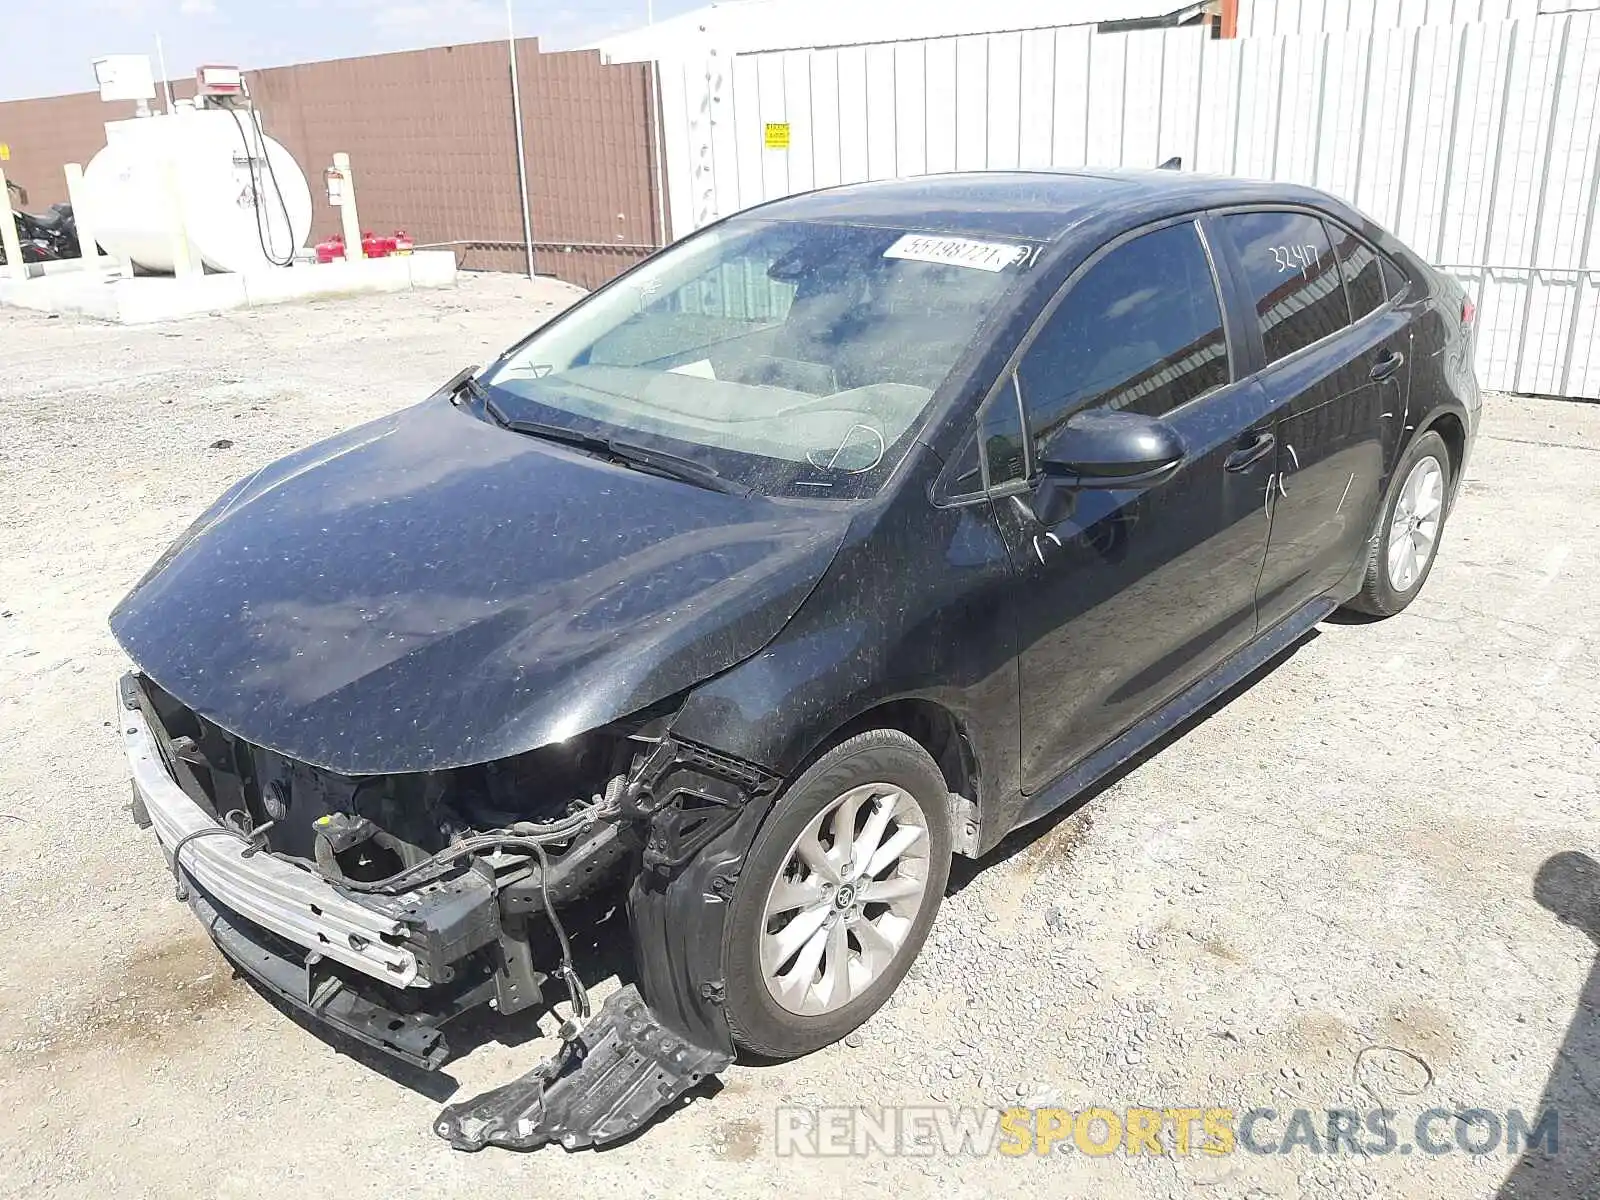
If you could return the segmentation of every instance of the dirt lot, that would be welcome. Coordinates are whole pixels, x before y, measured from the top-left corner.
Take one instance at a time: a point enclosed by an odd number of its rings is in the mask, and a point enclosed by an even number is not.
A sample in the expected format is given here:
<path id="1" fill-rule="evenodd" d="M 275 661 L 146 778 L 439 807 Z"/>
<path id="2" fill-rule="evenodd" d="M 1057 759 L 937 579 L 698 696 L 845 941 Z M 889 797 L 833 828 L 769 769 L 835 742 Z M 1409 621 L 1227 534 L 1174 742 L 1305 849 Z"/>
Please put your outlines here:
<path id="1" fill-rule="evenodd" d="M 288 1019 L 230 972 L 173 892 L 152 838 L 130 825 L 125 770 L 111 716 L 120 657 L 106 630 L 106 613 L 167 542 L 227 483 L 292 448 L 408 402 L 568 302 L 570 288 L 485 276 L 456 290 L 269 310 L 137 331 L 15 314 L 0 315 L 0 1101 L 0 1194 L 37 1196 L 748 1195 L 807 1182 L 819 1193 L 1152 1196 L 1324 1196 L 1491 1196 L 1517 1163 L 1504 1153 L 1140 1155 L 778 1157 L 773 1134 L 778 1106 L 907 1104 L 1274 1108 L 1257 1144 L 1282 1142 L 1293 1109 L 1393 1107 L 1404 1143 L 1419 1112 L 1559 1108 L 1561 1159 L 1518 1193 L 1560 1200 L 1600 1194 L 1600 977 L 1595 892 L 1569 886 L 1569 851 L 1598 855 L 1600 407 L 1494 398 L 1429 590 L 1407 614 L 1380 625 L 1333 624 L 1074 816 L 1012 843 L 956 879 L 924 961 L 894 1002 L 848 1043 L 785 1066 L 735 1068 L 708 1094 L 607 1153 L 455 1154 L 429 1131 L 437 1103 L 519 1075 L 553 1046 L 525 1026 L 484 1042 L 431 1083 L 345 1055 Z M 1447 1115 L 1432 1130 L 1449 1145 L 1457 1128 Z"/>

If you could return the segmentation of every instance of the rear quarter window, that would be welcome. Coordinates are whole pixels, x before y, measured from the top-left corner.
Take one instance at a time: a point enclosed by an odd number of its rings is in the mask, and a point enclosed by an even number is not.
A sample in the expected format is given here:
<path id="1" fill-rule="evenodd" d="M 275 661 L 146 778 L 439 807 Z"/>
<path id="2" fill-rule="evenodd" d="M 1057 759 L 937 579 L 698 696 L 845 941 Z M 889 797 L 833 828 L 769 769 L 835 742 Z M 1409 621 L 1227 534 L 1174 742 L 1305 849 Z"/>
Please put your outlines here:
<path id="1" fill-rule="evenodd" d="M 1381 272 L 1387 299 L 1396 300 L 1405 294 L 1410 289 L 1410 280 L 1394 262 L 1385 257 L 1380 257 Z"/>
<path id="2" fill-rule="evenodd" d="M 1359 236 L 1330 221 L 1327 225 L 1335 243 L 1334 250 L 1347 290 L 1352 321 L 1359 320 L 1380 307 L 1385 301 L 1385 273 L 1394 269 L 1381 254 Z"/>

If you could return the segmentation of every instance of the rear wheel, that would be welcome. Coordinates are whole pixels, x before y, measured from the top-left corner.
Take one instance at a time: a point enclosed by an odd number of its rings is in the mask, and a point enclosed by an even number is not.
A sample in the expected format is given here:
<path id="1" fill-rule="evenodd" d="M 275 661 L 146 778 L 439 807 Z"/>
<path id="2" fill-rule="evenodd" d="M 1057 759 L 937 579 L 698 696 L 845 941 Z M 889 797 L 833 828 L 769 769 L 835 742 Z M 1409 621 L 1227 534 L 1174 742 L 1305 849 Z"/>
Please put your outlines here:
<path id="1" fill-rule="evenodd" d="M 824 754 L 786 790 L 746 862 L 733 897 L 724 950 L 727 1014 L 734 1039 L 743 1049 L 765 1057 L 786 1058 L 808 1053 L 843 1037 L 870 1017 L 889 997 L 914 962 L 935 917 L 948 877 L 951 855 L 948 788 L 936 764 L 918 742 L 896 730 L 873 730 L 851 738 Z"/>
<path id="2" fill-rule="evenodd" d="M 1369 544 L 1367 567 L 1361 592 L 1346 607 L 1379 617 L 1394 615 L 1408 606 L 1419 594 L 1431 570 L 1443 531 L 1451 488 L 1451 465 L 1447 447 L 1438 434 L 1430 431 L 1417 438 L 1398 467 L 1377 528 Z"/>

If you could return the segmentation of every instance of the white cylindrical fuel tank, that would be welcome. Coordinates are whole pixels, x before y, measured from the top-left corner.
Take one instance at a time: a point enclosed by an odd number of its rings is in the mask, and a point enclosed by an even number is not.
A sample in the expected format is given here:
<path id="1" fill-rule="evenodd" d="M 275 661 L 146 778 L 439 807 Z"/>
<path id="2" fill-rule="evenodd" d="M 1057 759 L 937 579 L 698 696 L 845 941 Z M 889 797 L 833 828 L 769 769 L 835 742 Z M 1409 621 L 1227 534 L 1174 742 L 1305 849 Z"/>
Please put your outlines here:
<path id="1" fill-rule="evenodd" d="M 174 246 L 180 215 L 194 254 L 211 270 L 237 272 L 285 264 L 306 242 L 311 228 L 312 200 L 305 176 L 286 149 L 261 133 L 250 112 L 182 107 L 171 114 L 106 123 L 107 143 L 85 169 L 83 203 L 99 244 L 113 257 L 126 258 L 152 272 L 174 271 Z"/>

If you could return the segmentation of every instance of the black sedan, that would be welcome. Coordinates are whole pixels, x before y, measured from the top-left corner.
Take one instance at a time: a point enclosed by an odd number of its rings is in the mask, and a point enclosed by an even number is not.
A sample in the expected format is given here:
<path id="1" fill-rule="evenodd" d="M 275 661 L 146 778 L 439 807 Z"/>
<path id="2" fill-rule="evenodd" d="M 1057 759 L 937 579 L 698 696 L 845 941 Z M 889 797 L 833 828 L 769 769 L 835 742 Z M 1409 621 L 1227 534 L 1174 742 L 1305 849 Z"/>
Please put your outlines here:
<path id="1" fill-rule="evenodd" d="M 112 630 L 136 665 L 120 692 L 139 821 L 153 825 L 185 897 L 238 967 L 318 1020 L 427 1069 L 446 1060 L 445 1023 L 479 1005 L 510 1015 L 565 994 L 572 1003 L 561 1054 L 523 1079 L 442 1113 L 437 1130 L 458 1146 L 600 1143 L 624 1135 L 736 1053 L 793 1057 L 843 1037 L 882 1004 L 909 969 L 936 915 L 954 854 L 979 856 L 1012 830 L 1056 810 L 1342 607 L 1382 617 L 1408 606 L 1426 582 L 1478 423 L 1470 305 L 1461 289 L 1347 205 L 1309 189 L 1173 173 L 964 174 L 850 187 L 778 201 L 719 223 L 667 249 L 425 402 L 290 456 L 232 487 L 169 550 L 112 614 Z M 625 888 L 634 979 L 593 1014 L 563 926 L 576 900 Z"/>

